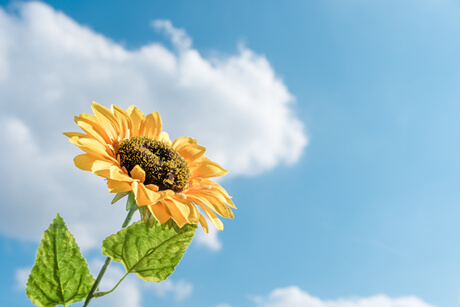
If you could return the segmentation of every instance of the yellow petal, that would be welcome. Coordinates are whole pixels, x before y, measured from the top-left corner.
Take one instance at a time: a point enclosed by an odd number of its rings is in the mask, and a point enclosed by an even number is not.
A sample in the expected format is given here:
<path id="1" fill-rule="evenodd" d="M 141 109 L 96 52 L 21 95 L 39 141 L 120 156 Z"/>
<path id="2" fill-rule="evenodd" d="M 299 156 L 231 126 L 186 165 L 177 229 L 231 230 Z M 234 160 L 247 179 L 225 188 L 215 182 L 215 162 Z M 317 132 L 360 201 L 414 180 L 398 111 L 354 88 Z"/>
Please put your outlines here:
<path id="1" fill-rule="evenodd" d="M 79 125 L 81 129 L 90 135 L 99 140 L 102 139 L 102 143 L 111 143 L 111 141 L 103 127 L 98 122 L 96 117 L 92 118 L 88 118 L 86 115 L 88 114 L 80 114 L 79 118 L 78 116 L 74 117 L 74 121 Z"/>
<path id="2" fill-rule="evenodd" d="M 189 208 L 183 204 L 170 199 L 166 199 L 162 201 L 162 204 L 165 205 L 171 214 L 171 216 L 180 228 L 181 227 L 185 224 L 190 223 L 188 219 L 189 213 Z"/>
<path id="3" fill-rule="evenodd" d="M 75 137 L 79 137 L 77 138 L 83 137 L 87 137 L 87 135 L 82 133 L 76 132 L 65 132 L 67 133 L 62 133 L 66 136 L 70 138 Z"/>
<path id="4" fill-rule="evenodd" d="M 209 233 L 208 229 L 208 225 L 206 220 L 202 214 L 199 214 L 199 222 L 201 225 L 205 233 L 207 234 Z"/>
<path id="5" fill-rule="evenodd" d="M 91 114 L 81 113 L 80 112 L 79 117 L 87 120 L 90 122 L 95 123 L 99 124 L 98 123 L 98 121 L 96 116 Z"/>
<path id="6" fill-rule="evenodd" d="M 93 156 L 86 154 L 83 154 L 76 156 L 74 159 L 75 166 L 80 169 L 87 171 L 91 171 L 92 166 L 95 161 L 97 161 L 97 159 Z"/>
<path id="7" fill-rule="evenodd" d="M 188 218 L 189 222 L 193 224 L 197 224 L 199 219 L 199 212 L 197 208 L 194 204 L 187 201 L 188 202 L 183 202 L 185 205 L 189 207 L 189 214 Z"/>
<path id="8" fill-rule="evenodd" d="M 113 165 L 113 163 L 101 160 L 96 160 L 93 164 L 91 170 L 94 174 L 101 176 L 101 177 L 110 178 L 110 170 Z"/>
<path id="9" fill-rule="evenodd" d="M 74 144 L 87 153 L 94 156 L 99 158 L 102 160 L 112 160 L 117 161 L 107 153 L 107 147 L 102 144 L 94 139 L 74 136 L 74 137 L 70 138 L 69 141 Z"/>
<path id="10" fill-rule="evenodd" d="M 155 192 L 158 192 L 159 191 L 159 187 L 156 185 L 152 184 L 149 184 L 145 185 L 147 189 L 149 189 Z"/>
<path id="11" fill-rule="evenodd" d="M 126 111 L 125 111 L 121 108 L 117 106 L 111 105 L 111 112 L 114 114 L 118 121 L 120 130 L 120 135 L 122 139 L 131 137 L 130 132 L 132 128 L 132 122 L 130 117 Z"/>
<path id="12" fill-rule="evenodd" d="M 197 143 L 196 139 L 194 139 L 190 137 L 179 137 L 173 142 L 172 146 L 173 150 L 174 148 L 177 152 L 185 146 L 191 144 L 195 144 Z"/>
<path id="13" fill-rule="evenodd" d="M 139 128 L 141 123 L 144 119 L 145 118 L 143 114 L 136 106 L 132 105 L 127 109 L 127 112 L 131 119 L 132 123 L 132 135 L 139 135 Z"/>
<path id="14" fill-rule="evenodd" d="M 146 116 L 145 118 L 140 125 L 139 134 L 140 135 L 155 139 L 158 139 L 162 128 L 162 124 L 160 116 L 158 112 L 154 112 Z"/>
<path id="15" fill-rule="evenodd" d="M 131 171 L 130 173 L 132 178 L 134 179 L 138 179 L 141 183 L 144 183 L 145 179 L 145 171 L 138 165 L 136 165 Z"/>
<path id="16" fill-rule="evenodd" d="M 147 207 L 151 213 L 161 225 L 165 223 L 171 218 L 168 212 L 166 211 L 161 203 L 162 202 L 159 202 L 148 206 Z"/>
<path id="17" fill-rule="evenodd" d="M 229 172 L 224 169 L 218 164 L 209 160 L 198 164 L 191 172 L 192 173 L 190 179 L 199 178 L 206 178 L 222 176 L 228 173 Z"/>
<path id="18" fill-rule="evenodd" d="M 234 218 L 233 212 L 231 210 L 221 199 L 217 198 L 212 195 L 202 194 L 198 195 L 187 195 L 189 200 L 195 202 L 193 203 L 199 204 L 201 203 L 205 205 L 223 217 L 228 218 Z"/>
<path id="19" fill-rule="evenodd" d="M 128 192 L 132 191 L 132 189 L 131 184 L 124 182 L 113 180 L 109 178 L 107 179 L 107 183 L 109 190 L 110 193 L 115 193 Z"/>
<path id="20" fill-rule="evenodd" d="M 127 174 L 123 172 L 123 170 L 118 167 L 119 166 L 113 165 L 112 166 L 110 169 L 110 173 L 109 178 L 113 179 L 114 180 L 127 182 L 129 183 L 134 181 L 134 179 Z"/>
<path id="21" fill-rule="evenodd" d="M 95 102 L 91 103 L 91 107 L 101 126 L 106 132 L 110 140 L 113 142 L 117 140 L 119 133 L 119 125 L 117 120 L 110 110 L 103 106 Z"/>
<path id="22" fill-rule="evenodd" d="M 162 196 L 162 194 L 158 193 L 146 188 L 143 183 L 137 183 L 135 180 L 132 184 L 132 188 L 135 195 L 135 197 L 138 207 L 148 205 L 155 203 L 160 200 L 161 200 Z"/>
<path id="23" fill-rule="evenodd" d="M 206 179 L 201 182 L 200 183 L 201 186 L 211 186 L 211 190 L 215 190 L 217 191 L 226 199 L 227 205 L 235 209 L 236 209 L 236 207 L 231 199 L 232 198 L 223 187 L 219 184 L 208 179 Z"/>
<path id="24" fill-rule="evenodd" d="M 169 137 L 169 134 L 167 132 L 163 131 L 162 130 L 159 136 L 158 140 L 161 141 L 169 146 L 172 146 L 172 143 Z"/>
<path id="25" fill-rule="evenodd" d="M 96 131 L 92 125 L 88 123 L 81 120 L 78 120 L 77 123 L 83 131 L 87 133 L 87 134 L 95 139 L 101 143 L 106 143 L 107 141 Z"/>
<path id="26" fill-rule="evenodd" d="M 202 146 L 195 144 L 186 144 L 188 145 L 184 146 L 178 150 L 178 152 L 184 159 L 187 163 L 191 163 L 196 160 L 200 158 L 205 154 L 206 148 Z"/>
<path id="27" fill-rule="evenodd" d="M 223 230 L 223 224 L 220 220 L 210 209 L 203 205 L 199 204 L 198 204 L 203 210 L 210 220 L 218 230 Z"/>

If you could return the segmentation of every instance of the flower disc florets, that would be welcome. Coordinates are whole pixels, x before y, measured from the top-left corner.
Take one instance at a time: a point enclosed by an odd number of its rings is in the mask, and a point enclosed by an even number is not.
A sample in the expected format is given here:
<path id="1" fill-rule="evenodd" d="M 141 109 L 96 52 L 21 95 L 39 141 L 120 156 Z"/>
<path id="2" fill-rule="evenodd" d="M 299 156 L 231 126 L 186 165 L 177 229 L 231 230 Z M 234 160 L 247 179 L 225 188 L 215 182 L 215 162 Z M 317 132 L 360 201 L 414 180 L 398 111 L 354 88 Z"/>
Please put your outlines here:
<path id="1" fill-rule="evenodd" d="M 145 171 L 145 185 L 150 184 L 158 185 L 159 190 L 171 190 L 175 192 L 181 192 L 188 182 L 190 175 L 190 170 L 185 160 L 171 147 L 160 141 L 143 136 L 134 136 L 123 141 L 118 145 L 117 154 L 120 158 L 120 164 L 130 173 L 137 164 Z"/>

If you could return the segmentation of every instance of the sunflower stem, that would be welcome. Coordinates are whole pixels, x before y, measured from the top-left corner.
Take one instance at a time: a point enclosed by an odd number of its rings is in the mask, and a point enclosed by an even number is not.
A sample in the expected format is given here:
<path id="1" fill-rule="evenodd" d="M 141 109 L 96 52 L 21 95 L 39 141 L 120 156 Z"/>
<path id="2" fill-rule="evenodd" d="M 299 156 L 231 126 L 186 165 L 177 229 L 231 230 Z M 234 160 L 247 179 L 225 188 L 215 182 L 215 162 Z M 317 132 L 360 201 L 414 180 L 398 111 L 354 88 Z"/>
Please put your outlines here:
<path id="1" fill-rule="evenodd" d="M 111 258 L 107 257 L 97 277 L 95 282 L 92 287 L 87 297 L 83 306 L 83 307 L 87 307 L 92 299 L 96 296 L 94 295 L 98 288 L 99 284 L 103 277 L 108 267 L 111 262 Z M 132 205 L 134 206 L 131 206 L 125 219 L 121 227 L 122 228 L 123 228 L 127 227 L 134 213 L 137 209 L 137 205 Z"/>

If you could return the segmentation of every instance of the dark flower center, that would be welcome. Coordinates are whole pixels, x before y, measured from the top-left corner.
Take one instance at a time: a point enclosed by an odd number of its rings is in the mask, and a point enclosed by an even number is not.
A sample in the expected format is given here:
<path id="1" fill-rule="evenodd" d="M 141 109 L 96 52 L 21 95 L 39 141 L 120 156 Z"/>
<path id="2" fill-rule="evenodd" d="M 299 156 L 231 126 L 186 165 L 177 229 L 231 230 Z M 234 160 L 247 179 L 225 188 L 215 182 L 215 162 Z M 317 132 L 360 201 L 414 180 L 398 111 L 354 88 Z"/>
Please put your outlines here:
<path id="1" fill-rule="evenodd" d="M 190 170 L 185 160 L 172 148 L 160 141 L 143 136 L 134 136 L 121 142 L 118 147 L 117 154 L 120 158 L 121 166 L 126 168 L 129 174 L 137 164 L 145 171 L 146 176 L 144 184 L 153 184 L 158 186 L 160 190 L 172 190 L 176 192 L 181 192 L 187 183 L 190 176 Z"/>

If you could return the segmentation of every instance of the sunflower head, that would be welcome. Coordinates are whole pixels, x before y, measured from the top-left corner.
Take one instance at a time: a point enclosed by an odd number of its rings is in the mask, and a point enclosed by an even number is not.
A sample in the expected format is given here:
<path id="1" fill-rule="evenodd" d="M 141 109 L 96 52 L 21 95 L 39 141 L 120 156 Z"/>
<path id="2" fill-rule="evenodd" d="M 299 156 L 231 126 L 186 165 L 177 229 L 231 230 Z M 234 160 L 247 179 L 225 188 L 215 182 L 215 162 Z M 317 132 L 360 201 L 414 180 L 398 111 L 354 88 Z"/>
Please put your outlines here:
<path id="1" fill-rule="evenodd" d="M 126 168 L 129 174 L 136 165 L 140 166 L 146 173 L 144 184 L 153 184 L 158 186 L 159 190 L 171 190 L 175 192 L 181 192 L 188 182 L 190 175 L 190 170 L 186 162 L 178 153 L 178 152 L 163 142 L 143 136 L 135 136 L 124 140 L 116 148 L 116 152 L 120 159 L 120 166 Z"/>
<path id="2" fill-rule="evenodd" d="M 172 219 L 180 228 L 187 223 L 195 224 L 200 223 L 205 231 L 209 231 L 203 212 L 218 229 L 223 230 L 223 225 L 217 215 L 227 218 L 234 218 L 230 208 L 235 208 L 230 196 L 220 185 L 211 180 L 212 177 L 222 176 L 228 173 L 222 167 L 204 156 L 205 148 L 197 144 L 196 140 L 189 137 L 181 137 L 172 142 L 166 132 L 162 131 L 162 121 L 157 111 L 145 117 L 137 107 L 131 106 L 126 111 L 113 105 L 108 109 L 94 102 L 91 104 L 94 114 L 81 114 L 74 119 L 84 133 L 64 133 L 70 141 L 85 152 L 74 159 L 75 165 L 79 168 L 93 173 L 107 179 L 109 191 L 113 193 L 133 193 L 142 218 L 147 222 L 157 221 L 163 225 Z"/>

